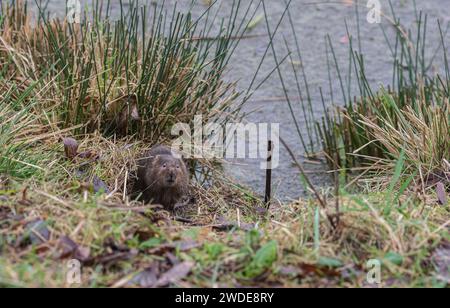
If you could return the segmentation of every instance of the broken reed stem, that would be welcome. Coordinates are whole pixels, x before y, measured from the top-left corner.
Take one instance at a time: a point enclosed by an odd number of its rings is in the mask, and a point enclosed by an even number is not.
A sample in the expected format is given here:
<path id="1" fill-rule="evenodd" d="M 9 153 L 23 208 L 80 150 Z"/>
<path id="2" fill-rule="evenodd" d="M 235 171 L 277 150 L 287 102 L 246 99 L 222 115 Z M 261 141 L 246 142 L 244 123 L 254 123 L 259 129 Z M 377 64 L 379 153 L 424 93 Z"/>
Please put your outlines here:
<path id="1" fill-rule="evenodd" d="M 335 229 L 338 228 L 337 227 L 331 216 L 327 214 L 327 204 L 326 200 L 322 197 L 318 191 L 314 186 L 310 180 L 308 176 L 306 171 L 297 159 L 294 153 L 293 152 L 284 140 L 280 137 L 280 140 L 283 145 L 286 149 L 291 157 L 294 163 L 297 167 L 304 178 L 308 186 L 314 194 L 316 198 L 321 206 L 325 211 L 327 218 L 329 221 L 334 230 Z"/>
<path id="2" fill-rule="evenodd" d="M 335 158 L 335 163 L 336 165 L 334 174 L 335 186 L 335 200 L 336 220 L 336 226 L 338 227 L 340 224 L 340 184 L 341 186 L 340 180 L 340 176 L 338 172 L 339 169 L 337 164 L 338 158 L 336 153 Z"/>

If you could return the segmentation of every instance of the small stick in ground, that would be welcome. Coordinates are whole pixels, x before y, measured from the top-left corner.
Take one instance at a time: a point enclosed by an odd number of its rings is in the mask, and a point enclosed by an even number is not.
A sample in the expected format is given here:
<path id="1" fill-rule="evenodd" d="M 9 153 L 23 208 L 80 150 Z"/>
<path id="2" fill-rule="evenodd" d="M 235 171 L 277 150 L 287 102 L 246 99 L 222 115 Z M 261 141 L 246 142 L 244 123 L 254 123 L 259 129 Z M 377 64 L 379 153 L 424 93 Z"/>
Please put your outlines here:
<path id="1" fill-rule="evenodd" d="M 266 180 L 265 201 L 265 203 L 268 210 L 270 208 L 272 183 L 272 166 L 273 146 L 273 142 L 270 140 L 268 143 L 268 155 L 267 159 Z"/>

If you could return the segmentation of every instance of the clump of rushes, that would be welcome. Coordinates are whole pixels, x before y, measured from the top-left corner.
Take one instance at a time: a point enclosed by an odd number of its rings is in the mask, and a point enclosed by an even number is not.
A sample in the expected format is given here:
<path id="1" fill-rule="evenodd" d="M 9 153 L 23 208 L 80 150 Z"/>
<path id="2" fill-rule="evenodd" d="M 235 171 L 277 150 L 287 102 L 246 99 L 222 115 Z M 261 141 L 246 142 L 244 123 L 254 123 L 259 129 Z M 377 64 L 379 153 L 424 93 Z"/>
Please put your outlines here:
<path id="1" fill-rule="evenodd" d="M 91 133 L 98 129 L 101 133 L 124 135 L 137 134 L 142 138 L 154 142 L 169 136 L 172 125 L 179 122 L 190 123 L 195 115 L 202 115 L 205 120 L 222 121 L 224 113 L 229 118 L 237 113 L 239 104 L 233 104 L 238 96 L 234 89 L 234 84 L 224 82 L 222 78 L 230 58 L 251 19 L 251 3 L 245 9 L 239 0 L 235 1 L 229 18 L 223 21 L 221 29 L 214 31 L 213 25 L 217 16 L 214 11 L 214 3 L 207 7 L 202 15 L 196 20 L 190 12 L 183 14 L 178 12 L 176 6 L 169 9 L 163 5 L 143 6 L 136 0 L 131 1 L 126 9 L 120 4 L 120 12 L 115 20 L 111 14 L 111 1 L 94 0 L 91 12 L 84 12 L 81 23 L 71 23 L 66 19 L 50 19 L 44 9 L 40 7 L 38 16 L 32 21 L 31 13 L 25 1 L 15 1 L 10 5 L 3 5 L 0 29 L 0 56 L 9 60 L 1 65 L 7 80 L 20 80 L 28 83 L 36 81 L 41 72 L 51 70 L 45 79 L 47 87 L 38 107 L 38 111 L 45 110 L 48 119 L 57 123 L 61 129 L 82 125 L 77 133 Z"/>
<path id="2" fill-rule="evenodd" d="M 35 93 L 37 82 L 26 87 L 22 84 L 18 85 L 11 82 L 8 89 L 3 82 L 3 77 L 0 73 L 0 85 L 4 92 L 0 94 L 0 176 L 11 176 L 15 178 L 26 179 L 43 169 L 36 164 L 42 157 L 35 155 L 30 155 L 30 146 L 44 137 L 42 133 L 43 126 L 38 124 L 38 118 L 30 111 L 36 102 L 31 98 Z M 25 88 L 19 93 L 18 89 Z"/>
<path id="3" fill-rule="evenodd" d="M 320 88 L 325 115 L 319 120 L 315 117 L 307 97 L 300 95 L 300 104 L 303 109 L 309 142 L 305 142 L 305 136 L 299 136 L 304 146 L 306 153 L 310 156 L 317 152 L 316 145 L 321 145 L 328 165 L 333 170 L 338 170 L 343 181 L 348 179 L 349 171 L 366 172 L 375 171 L 378 175 L 381 170 L 392 174 L 395 160 L 403 150 L 405 154 L 405 162 L 409 167 L 404 170 L 408 175 L 420 173 L 423 179 L 440 177 L 445 180 L 445 172 L 450 153 L 449 142 L 450 112 L 449 108 L 450 88 L 450 72 L 445 39 L 449 28 L 443 30 L 438 20 L 436 27 L 440 34 L 439 48 L 430 53 L 426 30 L 430 29 L 428 19 L 422 12 L 416 12 L 415 29 L 405 30 L 400 22 L 391 3 L 391 17 L 383 13 L 384 18 L 389 21 L 395 31 L 394 40 L 390 39 L 384 24 L 379 24 L 392 57 L 393 68 L 392 85 L 383 89 L 374 89 L 368 80 L 364 55 L 361 47 L 359 6 L 355 3 L 358 33 L 358 45 L 354 40 L 347 27 L 347 35 L 349 39 L 349 52 L 348 65 L 346 69 L 339 65 L 333 45 L 328 35 L 325 39 L 332 107 L 328 107 L 327 99 Z M 443 59 L 442 74 L 432 73 L 434 62 L 442 54 Z M 290 21 L 295 38 L 297 59 L 302 59 L 299 44 L 299 40 L 291 18 Z M 297 80 L 304 80 L 304 88 L 309 92 L 307 77 L 301 70 L 297 75 Z M 333 87 L 332 76 L 337 76 L 339 84 L 339 94 Z M 356 94 L 352 92 L 354 84 L 360 92 Z M 340 104 L 336 106 L 338 99 Z"/>
<path id="4" fill-rule="evenodd" d="M 398 22 L 394 25 L 397 30 L 395 48 L 391 49 L 394 61 L 393 78 L 393 86 L 379 91 L 372 90 L 365 72 L 364 57 L 350 45 L 350 65 L 354 67 L 361 98 L 348 102 L 342 107 L 328 109 L 324 118 L 316 126 L 330 167 L 340 169 L 344 174 L 349 170 L 391 170 L 392 161 L 398 158 L 401 152 L 405 151 L 408 174 L 420 174 L 423 179 L 444 177 L 445 160 L 450 156 L 449 130 L 450 126 L 449 93 L 449 70 L 446 47 L 444 40 L 445 35 L 438 24 L 442 40 L 440 45 L 444 56 L 445 76 L 429 74 L 431 64 L 425 62 L 425 51 L 427 19 L 423 20 L 421 13 L 418 18 L 417 40 L 413 41 L 411 31 L 408 37 Z M 342 86 L 343 97 L 351 97 L 349 93 Z M 329 48 L 334 56 L 333 47 L 329 39 Z"/>

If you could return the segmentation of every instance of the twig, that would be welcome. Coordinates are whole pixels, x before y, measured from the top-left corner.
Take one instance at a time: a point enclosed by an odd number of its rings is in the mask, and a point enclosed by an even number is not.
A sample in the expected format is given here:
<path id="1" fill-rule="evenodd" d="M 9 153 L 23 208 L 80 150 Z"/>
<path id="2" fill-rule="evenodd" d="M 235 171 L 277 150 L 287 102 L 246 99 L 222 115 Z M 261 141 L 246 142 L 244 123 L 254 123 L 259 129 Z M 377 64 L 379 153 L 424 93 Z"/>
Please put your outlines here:
<path id="1" fill-rule="evenodd" d="M 272 182 L 272 166 L 273 146 L 273 142 L 270 140 L 268 143 L 268 155 L 267 160 L 266 179 L 265 200 L 265 204 L 268 210 L 270 207 L 271 198 Z"/>
<path id="2" fill-rule="evenodd" d="M 291 157 L 295 165 L 296 165 L 303 176 L 307 184 L 311 190 L 312 190 L 323 209 L 324 209 L 328 219 L 334 230 L 335 228 L 336 230 L 336 226 L 332 218 L 326 212 L 327 208 L 327 204 L 315 187 L 312 183 L 307 175 L 306 171 L 303 167 L 299 162 L 293 152 L 284 140 L 280 137 L 280 140 L 283 145 L 286 149 Z"/>
<path id="3" fill-rule="evenodd" d="M 340 224 L 340 183 L 339 174 L 336 170 L 335 174 L 334 173 L 335 179 L 335 199 L 336 217 L 336 226 L 339 226 Z M 338 162 L 338 156 L 336 153 L 335 160 L 335 169 L 337 170 L 338 169 L 337 160 Z"/>

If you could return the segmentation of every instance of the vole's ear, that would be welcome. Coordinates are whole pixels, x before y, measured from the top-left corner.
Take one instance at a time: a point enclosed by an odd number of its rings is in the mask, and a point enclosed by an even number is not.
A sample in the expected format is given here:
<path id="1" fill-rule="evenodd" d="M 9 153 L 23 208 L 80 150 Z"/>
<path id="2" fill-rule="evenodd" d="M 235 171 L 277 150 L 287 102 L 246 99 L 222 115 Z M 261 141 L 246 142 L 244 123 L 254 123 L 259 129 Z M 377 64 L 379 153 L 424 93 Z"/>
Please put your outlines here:
<path id="1" fill-rule="evenodd" d="M 183 156 L 182 152 L 177 149 L 173 148 L 170 149 L 171 153 L 171 154 L 174 158 L 179 159 L 183 159 L 184 155 Z"/>
<path id="2" fill-rule="evenodd" d="M 163 156 L 160 155 L 154 155 L 154 157 L 153 155 L 151 159 L 156 163 L 159 163 L 161 161 L 161 157 Z"/>

